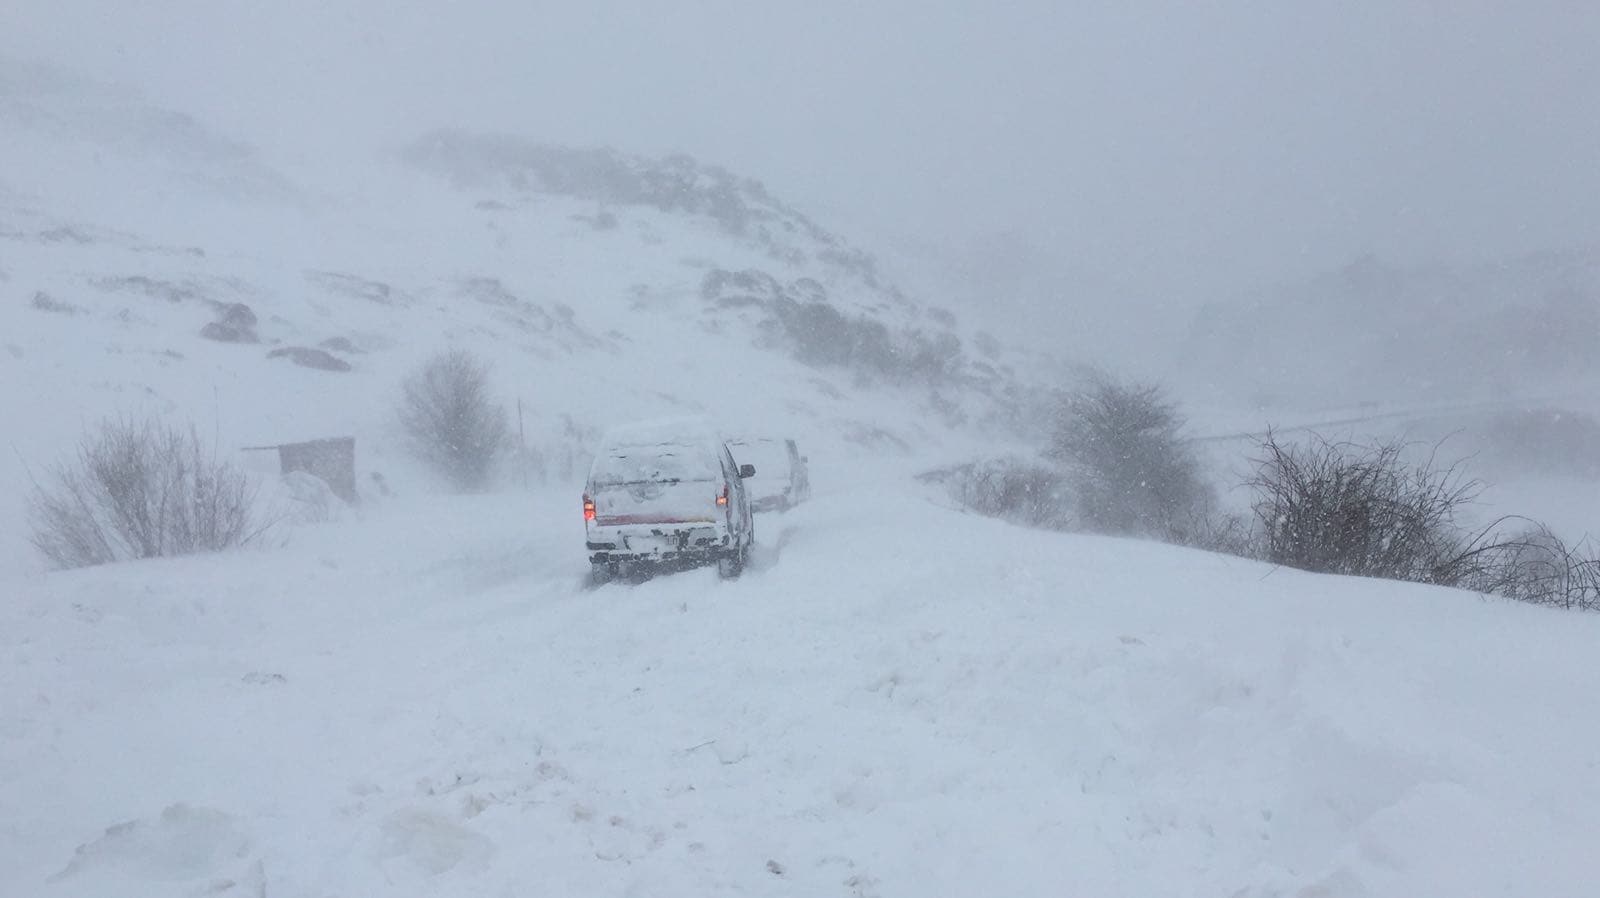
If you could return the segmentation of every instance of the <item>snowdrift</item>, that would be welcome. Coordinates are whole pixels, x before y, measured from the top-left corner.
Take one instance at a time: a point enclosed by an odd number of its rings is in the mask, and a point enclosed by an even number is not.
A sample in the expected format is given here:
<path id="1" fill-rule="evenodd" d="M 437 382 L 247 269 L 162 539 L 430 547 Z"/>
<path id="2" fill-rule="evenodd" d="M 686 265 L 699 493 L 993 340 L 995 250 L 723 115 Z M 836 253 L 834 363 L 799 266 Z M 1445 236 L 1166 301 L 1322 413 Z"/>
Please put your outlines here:
<path id="1" fill-rule="evenodd" d="M 758 520 L 761 553 L 742 582 L 719 582 L 709 569 L 586 590 L 577 509 L 567 494 L 395 503 L 275 549 L 5 580 L 0 639 L 6 685 L 0 747 L 0 893 L 11 895 L 509 894 L 1302 896 L 1593 895 L 1600 781 L 1593 764 L 1600 696 L 1593 659 L 1600 621 L 1404 584 L 1322 577 L 1142 542 L 1033 533 L 937 507 L 900 482 L 877 478 L 833 485 L 793 513 Z"/>

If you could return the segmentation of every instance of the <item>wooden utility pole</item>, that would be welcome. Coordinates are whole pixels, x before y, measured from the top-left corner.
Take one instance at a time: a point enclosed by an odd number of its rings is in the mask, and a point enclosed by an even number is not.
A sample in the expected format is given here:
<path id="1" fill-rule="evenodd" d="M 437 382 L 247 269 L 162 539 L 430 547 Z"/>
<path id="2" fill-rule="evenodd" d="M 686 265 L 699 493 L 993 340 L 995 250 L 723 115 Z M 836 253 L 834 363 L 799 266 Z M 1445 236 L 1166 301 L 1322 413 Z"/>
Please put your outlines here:
<path id="1" fill-rule="evenodd" d="M 523 402 L 518 396 L 517 403 L 519 442 L 519 464 L 522 474 L 522 482 L 525 493 L 528 488 L 528 478 L 527 474 L 528 462 L 525 438 L 523 411 Z"/>

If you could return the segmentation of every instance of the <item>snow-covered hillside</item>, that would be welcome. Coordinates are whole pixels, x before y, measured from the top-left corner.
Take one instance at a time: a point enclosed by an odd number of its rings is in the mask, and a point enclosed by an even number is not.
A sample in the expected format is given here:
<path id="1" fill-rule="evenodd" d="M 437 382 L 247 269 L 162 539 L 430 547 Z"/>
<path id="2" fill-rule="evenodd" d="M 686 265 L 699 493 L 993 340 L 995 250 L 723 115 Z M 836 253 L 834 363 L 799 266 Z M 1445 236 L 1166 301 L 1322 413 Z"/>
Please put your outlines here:
<path id="1" fill-rule="evenodd" d="M 523 404 L 528 443 L 541 457 L 534 471 L 575 487 L 573 470 L 596 430 L 641 415 L 708 412 L 730 432 L 796 436 L 824 452 L 924 448 L 1018 426 L 1032 393 L 992 341 L 970 350 L 953 315 L 905 297 L 877 274 L 871 258 L 772 197 L 757 183 L 681 157 L 658 160 L 454 133 L 431 134 L 383 158 L 291 160 L 280 166 L 187 118 L 58 73 L 8 64 L 0 75 L 0 377 L 0 420 L 14 423 L 0 468 L 0 493 L 20 498 L 29 479 L 71 448 L 84 426 L 108 415 L 153 413 L 195 423 L 224 449 L 338 435 L 357 437 L 359 474 L 382 473 L 392 485 L 425 488 L 395 446 L 394 407 L 399 382 L 419 361 L 444 348 L 467 348 L 490 362 L 501 401 Z M 0 559 L 7 568 L 30 564 L 18 500 L 0 512 Z"/>

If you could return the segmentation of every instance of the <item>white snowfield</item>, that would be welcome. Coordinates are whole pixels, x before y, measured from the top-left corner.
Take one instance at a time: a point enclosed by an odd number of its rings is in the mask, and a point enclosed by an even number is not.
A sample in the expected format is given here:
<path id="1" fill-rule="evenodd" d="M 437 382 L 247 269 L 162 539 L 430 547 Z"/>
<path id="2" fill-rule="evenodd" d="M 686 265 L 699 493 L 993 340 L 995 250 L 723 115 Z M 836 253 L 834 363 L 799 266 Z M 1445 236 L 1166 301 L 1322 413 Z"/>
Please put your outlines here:
<path id="1" fill-rule="evenodd" d="M 277 167 L 191 120 L 0 60 L 0 626 L 0 898 L 516 896 L 1078 896 L 1304 898 L 1600 896 L 1600 620 L 1409 585 L 1314 576 L 1150 543 L 1027 531 L 942 508 L 910 475 L 1016 442 L 989 422 L 997 399 L 1028 383 L 1031 355 L 969 356 L 969 387 L 944 394 L 864 383 L 858 371 L 802 364 L 741 292 L 740 271 L 896 328 L 945 329 L 935 313 L 865 278 L 852 255 L 781 216 L 739 239 L 707 218 L 424 176 L 392 160 Z M 285 528 L 255 550 L 47 574 L 27 544 L 24 494 L 95 420 L 121 414 L 195 424 L 224 450 L 318 437 L 354 435 L 364 507 L 328 523 Z M 667 413 L 707 415 L 734 433 L 796 438 L 811 462 L 815 501 L 757 523 L 758 552 L 742 580 L 723 582 L 709 569 L 587 590 L 580 484 L 603 425 Z M 393 406 L 402 378 L 430 354 L 464 347 L 492 363 L 498 401 L 526 401 L 528 439 L 553 487 L 474 498 L 428 498 L 428 480 L 400 448 Z M 1541 495 L 1590 523 L 1592 482 L 1540 480 Z M 237 303 L 256 321 L 241 343 L 201 336 Z M 307 369 L 271 352 L 320 347 L 351 370 Z M 1222 434 L 1260 426 L 1251 416 L 1201 416 Z M 234 456 L 266 476 L 271 462 Z"/>
<path id="2" fill-rule="evenodd" d="M 1600 893 L 1600 667 L 1600 619 L 1481 600 L 1464 592 L 1318 576 L 1149 543 L 1028 531 L 944 509 L 901 479 L 820 483 L 816 501 L 759 523 L 760 553 L 744 580 L 722 583 L 710 569 L 587 590 L 576 497 L 562 493 L 395 502 L 342 522 L 301 529 L 288 547 L 14 578 L 0 585 L 0 896 L 906 896 L 1592 896 Z"/>

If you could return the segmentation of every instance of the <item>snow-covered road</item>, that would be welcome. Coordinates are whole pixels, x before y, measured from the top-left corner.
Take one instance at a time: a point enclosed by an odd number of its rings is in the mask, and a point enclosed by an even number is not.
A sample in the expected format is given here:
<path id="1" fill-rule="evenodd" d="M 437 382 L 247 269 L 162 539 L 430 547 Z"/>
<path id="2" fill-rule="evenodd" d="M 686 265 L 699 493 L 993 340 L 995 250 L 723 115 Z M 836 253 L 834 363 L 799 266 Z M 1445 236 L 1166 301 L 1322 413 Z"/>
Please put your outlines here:
<path id="1" fill-rule="evenodd" d="M 832 494 L 759 524 L 762 553 L 743 580 L 722 583 L 710 569 L 585 590 L 577 506 L 568 494 L 422 500 L 299 532 L 290 547 L 7 580 L 0 591 L 0 895 L 473 895 L 1047 895 L 1592 896 L 1599 887 L 1600 619 L 1481 601 L 1468 595 L 1399 584 L 1325 578 L 1148 543 L 1031 532 L 939 508 L 909 486 L 893 483 Z"/>

